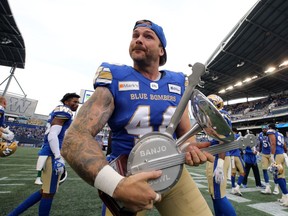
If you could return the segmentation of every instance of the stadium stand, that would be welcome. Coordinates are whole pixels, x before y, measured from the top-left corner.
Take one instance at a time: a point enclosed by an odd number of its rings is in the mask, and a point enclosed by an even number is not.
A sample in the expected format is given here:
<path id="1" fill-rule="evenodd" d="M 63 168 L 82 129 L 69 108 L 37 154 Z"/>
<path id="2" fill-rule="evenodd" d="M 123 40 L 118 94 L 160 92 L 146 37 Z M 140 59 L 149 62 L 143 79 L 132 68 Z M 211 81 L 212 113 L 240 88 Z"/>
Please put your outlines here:
<path id="1" fill-rule="evenodd" d="M 288 24 L 285 16 L 288 6 L 288 1 L 284 0 L 263 0 L 257 2 L 240 20 L 235 26 L 221 42 L 206 62 L 207 68 L 207 73 L 202 77 L 202 81 L 198 88 L 204 95 L 217 94 L 223 98 L 229 105 L 225 107 L 232 115 L 233 120 L 232 123 L 239 131 L 243 131 L 249 130 L 257 134 L 260 130 L 262 124 L 267 124 L 273 122 L 277 123 L 279 129 L 287 138 L 288 128 L 287 109 L 288 63 L 287 59 L 288 53 Z M 245 98 L 247 102 L 239 104 L 232 105 L 231 100 Z M 248 102 L 249 98 L 261 97 L 261 100 L 253 101 Z"/>
<path id="2" fill-rule="evenodd" d="M 45 126 L 29 124 L 24 124 L 13 122 L 7 122 L 7 126 L 9 126 L 11 131 L 13 131 L 15 135 L 15 140 L 17 140 L 19 145 L 22 146 L 40 147 L 42 146 L 45 130 Z"/>

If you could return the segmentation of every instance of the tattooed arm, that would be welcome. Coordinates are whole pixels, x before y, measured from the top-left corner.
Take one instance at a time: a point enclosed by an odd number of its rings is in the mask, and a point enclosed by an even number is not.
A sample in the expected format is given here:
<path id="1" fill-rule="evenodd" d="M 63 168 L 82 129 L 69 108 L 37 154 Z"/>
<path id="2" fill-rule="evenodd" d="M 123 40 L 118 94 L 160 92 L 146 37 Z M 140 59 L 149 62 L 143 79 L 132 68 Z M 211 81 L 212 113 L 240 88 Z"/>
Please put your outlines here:
<path id="1" fill-rule="evenodd" d="M 94 137 L 97 135 L 104 126 L 113 112 L 114 108 L 114 101 L 112 95 L 108 89 L 104 87 L 97 87 L 93 94 L 81 108 L 66 133 L 62 147 L 61 154 L 80 177 L 84 179 L 89 184 L 96 187 L 118 200 L 122 201 L 122 204 L 129 209 L 136 212 L 145 209 L 149 209 L 153 208 L 153 201 L 157 195 L 147 182 L 150 179 L 155 179 L 161 176 L 161 171 L 144 172 L 127 177 L 118 177 L 121 176 L 109 166 L 105 156 Z"/>

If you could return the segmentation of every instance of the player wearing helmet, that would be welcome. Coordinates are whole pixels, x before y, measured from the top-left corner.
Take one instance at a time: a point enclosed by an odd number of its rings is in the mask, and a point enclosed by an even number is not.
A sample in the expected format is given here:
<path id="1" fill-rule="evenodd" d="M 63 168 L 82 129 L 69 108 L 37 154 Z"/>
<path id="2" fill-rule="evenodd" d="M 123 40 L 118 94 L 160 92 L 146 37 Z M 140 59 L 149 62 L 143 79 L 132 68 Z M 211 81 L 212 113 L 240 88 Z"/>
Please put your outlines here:
<path id="1" fill-rule="evenodd" d="M 206 174 L 208 181 L 209 192 L 212 198 L 214 211 L 215 215 L 218 216 L 227 215 L 232 216 L 236 215 L 235 209 L 229 201 L 226 196 L 227 179 L 230 162 L 230 151 L 226 152 L 214 155 L 215 159 L 213 163 L 207 161 L 206 170 Z M 212 94 L 207 97 L 219 111 L 222 115 L 230 127 L 232 126 L 230 117 L 227 111 L 223 109 L 224 105 L 223 99 L 219 95 Z M 217 145 L 221 143 L 214 139 L 210 140 L 211 145 Z"/>
<path id="2" fill-rule="evenodd" d="M 223 99 L 219 96 L 215 94 L 210 94 L 212 95 L 208 95 L 207 97 L 219 111 L 223 109 L 224 105 Z"/>
<path id="3" fill-rule="evenodd" d="M 276 125 L 273 123 L 268 125 L 269 128 L 267 132 L 268 137 L 271 147 L 271 154 L 270 156 L 272 163 L 270 166 L 270 169 L 274 167 L 278 168 L 277 169 L 277 173 L 273 173 L 275 180 L 275 181 L 279 186 L 282 192 L 282 198 L 277 201 L 280 201 L 282 206 L 284 206 L 288 207 L 288 193 L 285 176 L 285 169 L 282 168 L 285 167 L 285 161 L 284 154 L 287 150 L 286 145 L 283 134 L 277 131 L 276 129 Z"/>

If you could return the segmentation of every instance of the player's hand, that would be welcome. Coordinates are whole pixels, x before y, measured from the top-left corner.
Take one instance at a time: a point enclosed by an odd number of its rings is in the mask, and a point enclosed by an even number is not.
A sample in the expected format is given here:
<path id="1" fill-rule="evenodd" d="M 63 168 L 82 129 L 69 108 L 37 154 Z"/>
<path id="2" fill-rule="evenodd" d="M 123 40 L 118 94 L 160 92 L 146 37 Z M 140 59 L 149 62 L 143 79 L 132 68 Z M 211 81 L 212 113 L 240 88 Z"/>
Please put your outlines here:
<path id="1" fill-rule="evenodd" d="M 193 142 L 188 145 L 185 150 L 186 152 L 185 159 L 185 163 L 188 165 L 193 166 L 197 166 L 204 163 L 208 161 L 213 162 L 214 162 L 214 156 L 207 152 L 201 151 L 201 148 L 205 148 L 210 146 L 210 142 Z"/>
<path id="2" fill-rule="evenodd" d="M 213 176 L 214 178 L 215 176 L 215 181 L 217 184 L 221 184 L 223 182 L 224 178 L 224 160 L 220 158 L 219 158 L 217 162 L 217 165 L 214 171 Z"/>
<path id="3" fill-rule="evenodd" d="M 156 179 L 160 177 L 163 171 L 152 171 L 150 172 L 144 172 L 133 175 L 122 179 L 117 186 L 113 194 L 113 198 L 120 201 L 124 206 L 126 208 L 133 212 L 137 212 L 146 209 L 152 209 L 154 202 L 159 202 L 161 199 L 161 195 L 156 193 L 152 188 L 147 181 L 152 179 Z"/>
<path id="4" fill-rule="evenodd" d="M 64 159 L 60 156 L 61 157 L 55 158 L 53 166 L 53 170 L 57 173 L 56 174 L 61 176 L 64 172 L 65 168 L 65 163 Z"/>

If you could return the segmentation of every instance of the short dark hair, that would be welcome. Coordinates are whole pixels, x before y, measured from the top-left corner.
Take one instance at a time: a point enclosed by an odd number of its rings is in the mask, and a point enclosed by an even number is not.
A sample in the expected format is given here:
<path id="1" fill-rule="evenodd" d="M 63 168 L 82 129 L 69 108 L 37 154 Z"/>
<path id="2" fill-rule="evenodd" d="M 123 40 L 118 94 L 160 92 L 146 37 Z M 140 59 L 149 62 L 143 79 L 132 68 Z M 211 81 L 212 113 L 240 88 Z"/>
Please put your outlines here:
<path id="1" fill-rule="evenodd" d="M 66 93 L 60 101 L 64 104 L 64 102 L 72 98 L 80 98 L 80 96 L 78 94 L 74 93 Z"/>
<path id="2" fill-rule="evenodd" d="M 232 127 L 232 131 L 236 133 L 238 132 L 237 128 L 236 127 Z"/>

